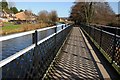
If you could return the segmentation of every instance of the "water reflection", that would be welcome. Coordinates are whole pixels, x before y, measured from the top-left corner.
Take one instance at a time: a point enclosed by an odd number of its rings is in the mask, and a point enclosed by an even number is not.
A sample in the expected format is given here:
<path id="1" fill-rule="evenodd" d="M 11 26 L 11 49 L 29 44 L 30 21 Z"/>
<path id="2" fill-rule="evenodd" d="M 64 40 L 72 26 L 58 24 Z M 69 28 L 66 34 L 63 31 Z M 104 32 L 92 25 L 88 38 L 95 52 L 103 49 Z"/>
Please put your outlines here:
<path id="1" fill-rule="evenodd" d="M 15 38 L 8 40 L 2 42 L 2 59 L 4 59 L 9 56 L 27 47 L 31 45 L 32 43 L 32 34 L 28 34 L 30 35 L 26 35 L 21 37 Z"/>

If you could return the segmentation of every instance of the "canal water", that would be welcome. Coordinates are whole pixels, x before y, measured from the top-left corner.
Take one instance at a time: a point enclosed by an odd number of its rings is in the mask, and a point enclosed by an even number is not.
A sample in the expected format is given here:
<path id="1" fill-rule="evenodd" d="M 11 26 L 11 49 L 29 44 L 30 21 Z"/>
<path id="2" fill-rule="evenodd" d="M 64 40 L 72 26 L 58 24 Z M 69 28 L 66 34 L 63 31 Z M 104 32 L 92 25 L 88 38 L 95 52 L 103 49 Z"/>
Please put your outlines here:
<path id="1" fill-rule="evenodd" d="M 21 37 L 14 38 L 0 42 L 1 44 L 2 42 L 2 54 L 1 53 L 0 56 L 2 55 L 2 59 L 2 60 L 16 53 L 16 52 L 20 52 L 18 51 L 22 50 L 27 47 L 31 45 L 32 45 L 32 34 L 28 34 L 30 35 L 21 36 Z M 50 29 L 38 32 L 38 41 L 39 41 L 48 36 L 54 33 L 55 31 L 53 27 L 52 29 Z M 57 31 L 61 30 L 62 28 L 63 27 L 59 26 L 57 27 Z"/>

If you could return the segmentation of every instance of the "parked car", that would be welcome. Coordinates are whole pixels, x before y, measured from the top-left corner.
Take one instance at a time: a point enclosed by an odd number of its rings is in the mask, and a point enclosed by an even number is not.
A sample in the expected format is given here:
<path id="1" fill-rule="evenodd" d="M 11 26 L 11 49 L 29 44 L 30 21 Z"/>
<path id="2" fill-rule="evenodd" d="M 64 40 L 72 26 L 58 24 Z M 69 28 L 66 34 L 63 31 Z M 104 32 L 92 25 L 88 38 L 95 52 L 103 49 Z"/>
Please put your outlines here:
<path id="1" fill-rule="evenodd" d="M 15 25 L 22 24 L 20 23 L 22 22 L 18 21 L 14 23 Z"/>

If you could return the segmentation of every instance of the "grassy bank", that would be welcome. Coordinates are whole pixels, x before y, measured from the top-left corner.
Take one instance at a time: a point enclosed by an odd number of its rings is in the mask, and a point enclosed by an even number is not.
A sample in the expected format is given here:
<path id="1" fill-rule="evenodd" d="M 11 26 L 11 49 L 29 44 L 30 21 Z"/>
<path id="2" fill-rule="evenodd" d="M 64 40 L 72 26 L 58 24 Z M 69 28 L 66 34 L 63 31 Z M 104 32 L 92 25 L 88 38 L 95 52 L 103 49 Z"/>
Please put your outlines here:
<path id="1" fill-rule="evenodd" d="M 2 28 L 2 31 L 0 31 L 0 35 L 6 35 L 16 33 L 23 32 L 36 29 L 42 28 L 48 26 L 50 26 L 50 24 L 45 23 L 31 24 L 26 24 L 28 23 L 24 24 L 20 24 L 16 25 L 13 23 L 4 23 L 4 27 L 0 27 Z"/>

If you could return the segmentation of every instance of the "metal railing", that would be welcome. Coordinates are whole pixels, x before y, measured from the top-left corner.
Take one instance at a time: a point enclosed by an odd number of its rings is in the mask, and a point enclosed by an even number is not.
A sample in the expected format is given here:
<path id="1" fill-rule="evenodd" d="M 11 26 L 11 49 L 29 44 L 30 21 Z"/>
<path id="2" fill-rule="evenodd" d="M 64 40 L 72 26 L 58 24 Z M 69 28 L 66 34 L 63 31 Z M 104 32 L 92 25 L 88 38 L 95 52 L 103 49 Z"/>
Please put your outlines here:
<path id="1" fill-rule="evenodd" d="M 34 43 L 30 46 L 10 56 L 5 59 L 1 60 L 0 63 L 0 69 L 2 72 L 2 79 L 11 78 L 40 78 L 38 79 L 42 78 L 49 66 L 52 61 L 56 55 L 57 52 L 63 43 L 63 42 L 70 31 L 72 27 L 73 26 L 67 25 L 59 25 L 61 28 L 62 29 L 58 31 L 56 26 L 51 27 L 47 28 L 40 29 L 26 32 L 13 35 L 14 36 L 9 35 L 11 36 L 6 36 L 1 38 L 1 41 L 7 40 L 12 38 L 19 37 L 24 36 L 22 35 L 32 34 L 32 43 Z M 39 32 L 46 30 L 49 30 L 47 29 L 52 29 L 55 31 L 51 33 L 51 34 L 44 38 L 40 40 L 38 39 L 40 35 L 39 36 Z"/>
<path id="2" fill-rule="evenodd" d="M 95 24 L 91 24 L 90 26 L 94 26 L 99 29 L 101 29 L 102 26 L 102 30 L 115 34 L 120 35 L 120 27 L 114 27 L 102 25 Z M 117 29 L 117 33 L 116 31 Z"/>
<path id="3" fill-rule="evenodd" d="M 81 23 L 81 27 L 82 29 L 92 41 L 103 54 L 107 59 L 120 74 L 120 37 L 118 34 L 117 36 L 118 29 L 116 28 L 114 32 L 114 34 L 106 31 L 105 32 L 102 26 L 98 28 L 94 25 L 95 26 L 90 26 L 82 24 Z"/>

